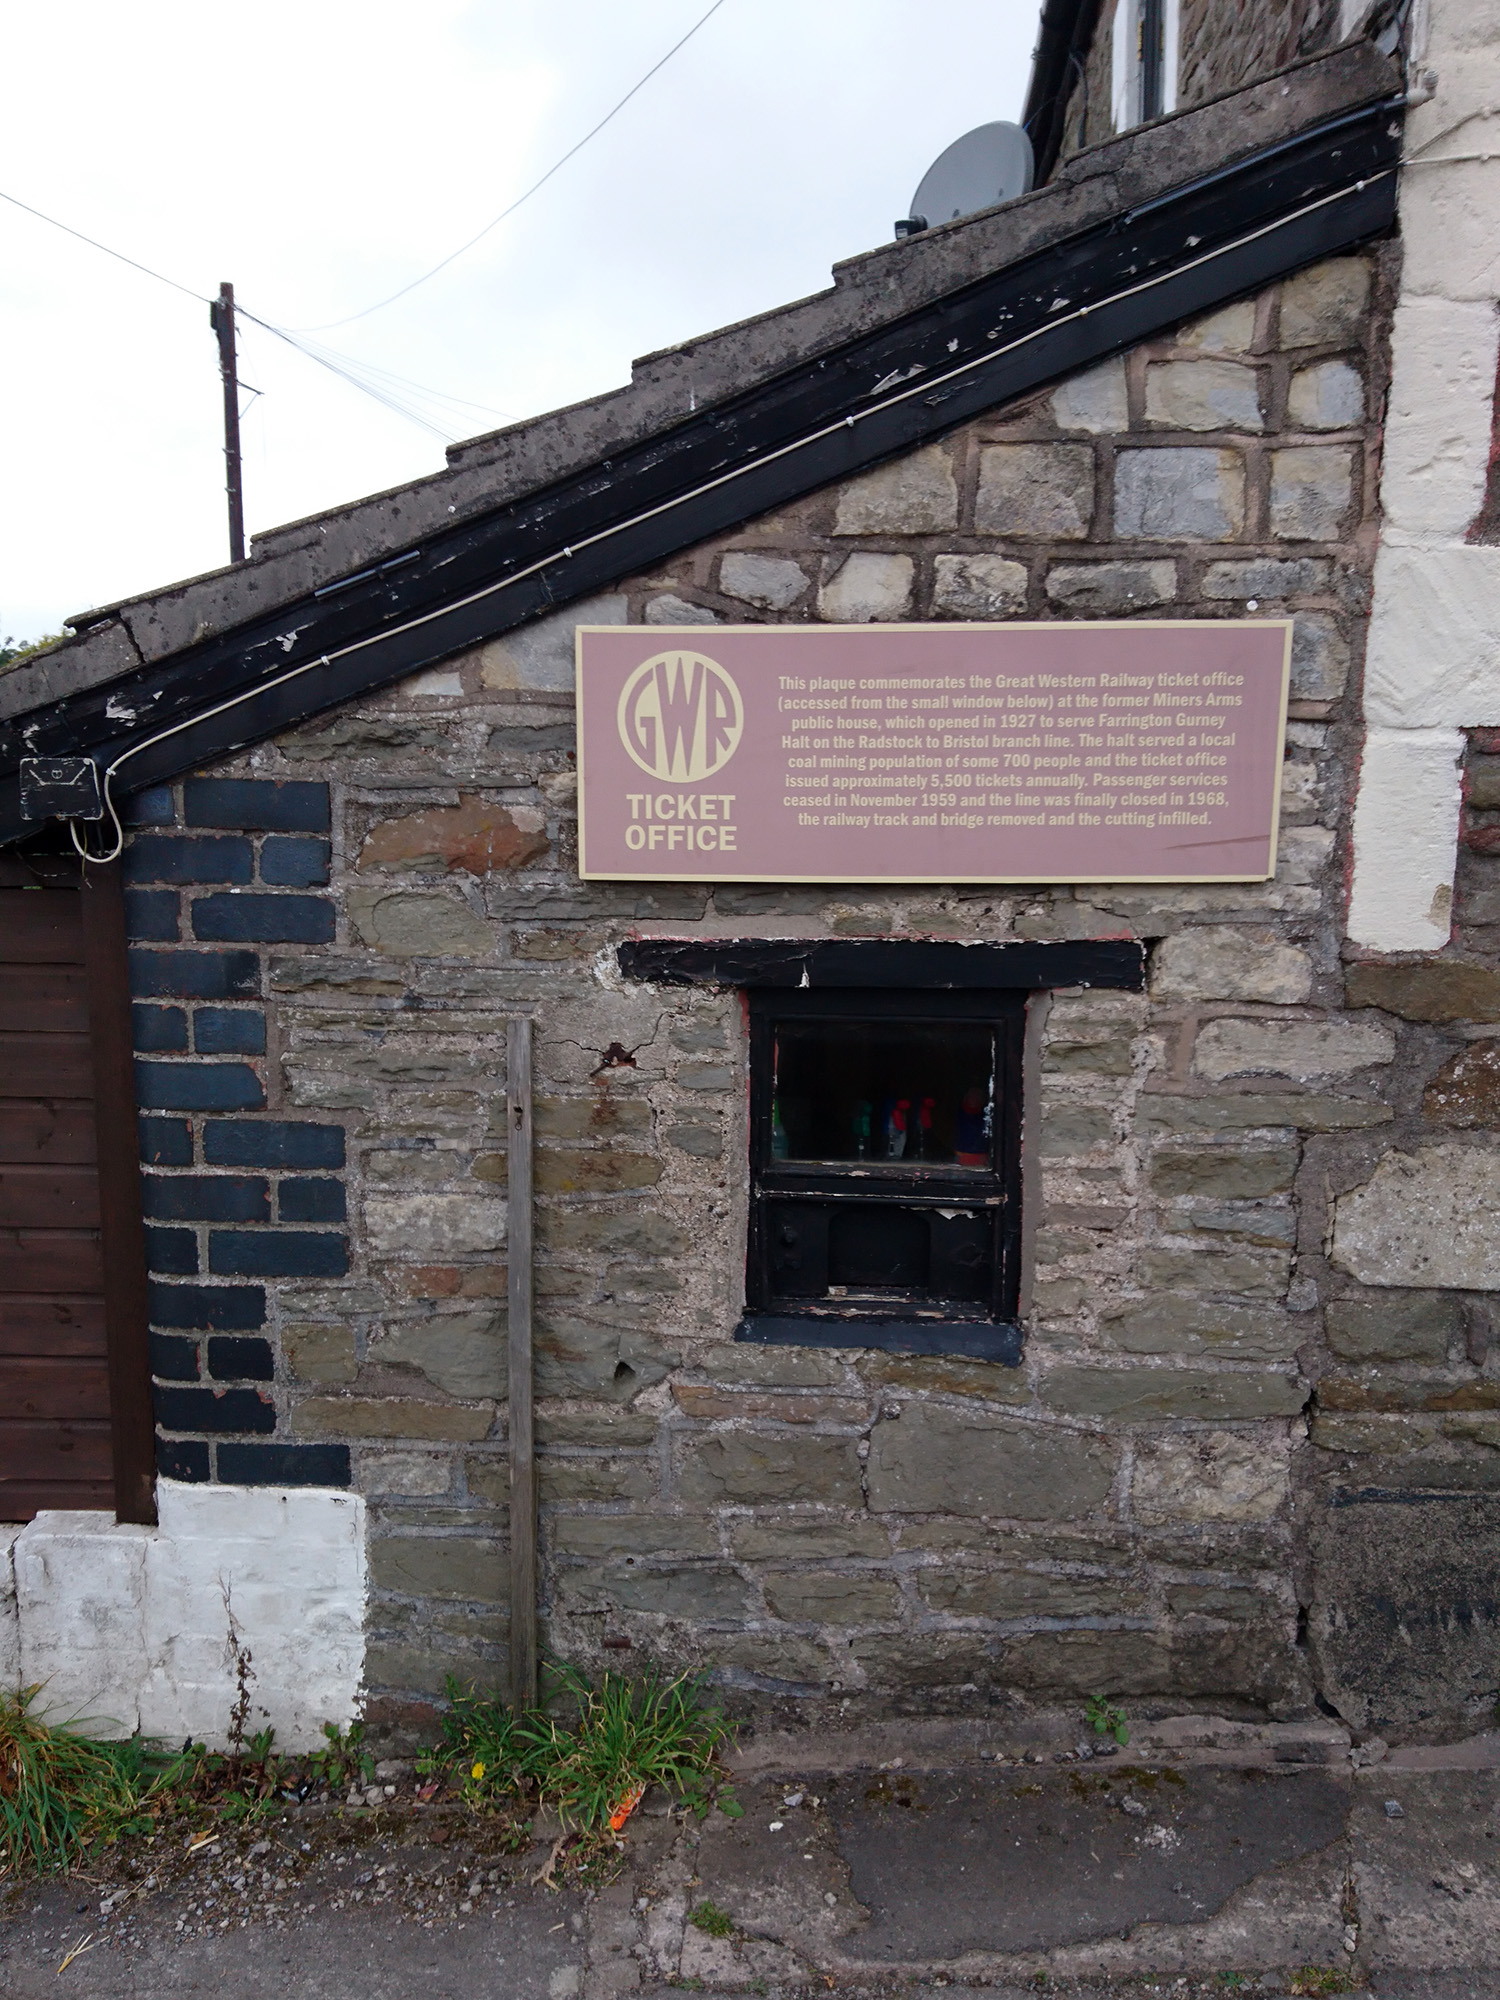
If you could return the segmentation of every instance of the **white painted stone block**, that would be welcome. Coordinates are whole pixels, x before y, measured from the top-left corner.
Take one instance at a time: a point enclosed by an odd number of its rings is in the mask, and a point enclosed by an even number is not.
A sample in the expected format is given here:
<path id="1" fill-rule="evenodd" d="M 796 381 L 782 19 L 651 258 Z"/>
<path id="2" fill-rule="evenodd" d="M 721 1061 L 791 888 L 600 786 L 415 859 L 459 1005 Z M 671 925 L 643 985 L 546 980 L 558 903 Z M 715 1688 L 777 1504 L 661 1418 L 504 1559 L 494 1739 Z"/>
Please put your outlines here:
<path id="1" fill-rule="evenodd" d="M 363 1620 L 365 1591 L 364 1502 L 356 1495 L 319 1489 L 253 1489 L 160 1482 L 160 1529 L 148 1545 L 145 1631 L 150 1668 L 141 1698 L 141 1726 L 148 1734 L 211 1741 L 223 1736 L 236 1685 L 229 1615 L 252 1664 L 250 1727 L 274 1725 L 279 1745 L 298 1750 L 320 1745 L 324 1721 L 346 1723 L 355 1711 L 363 1664 Z"/>
<path id="2" fill-rule="evenodd" d="M 1381 951 L 1436 951 L 1448 944 L 1451 922 L 1452 890 L 1460 811 L 1459 765 L 1465 742 L 1458 730 L 1397 730 L 1374 728 L 1367 734 L 1354 820 L 1354 870 L 1347 932 L 1353 941 Z"/>
<path id="3" fill-rule="evenodd" d="M 41 1710 L 55 1720 L 86 1720 L 97 1735 L 131 1734 L 139 1725 L 139 1692 L 147 1671 L 144 1619 L 146 1529 L 118 1524 L 108 1511 L 57 1511 L 41 1511 L 18 1537 L 13 1548 L 23 1684 L 42 1684 Z"/>
<path id="4" fill-rule="evenodd" d="M 1447 299 L 1423 297 L 1403 300 L 1395 314 L 1392 337 L 1393 377 L 1385 436 L 1382 503 L 1388 527 L 1402 536 L 1461 542 L 1484 497 L 1500 328 L 1493 302 L 1457 303 Z"/>
<path id="5" fill-rule="evenodd" d="M 236 1693 L 236 1643 L 250 1656 L 251 1730 L 271 1724 L 280 1747 L 302 1751 L 319 1746 L 325 1721 L 346 1725 L 357 1712 L 363 1666 L 363 1619 L 366 1584 L 364 1501 L 356 1494 L 323 1490 L 188 1485 L 158 1481 L 158 1527 L 118 1526 L 107 1513 L 42 1513 L 17 1536 L 14 1549 L 22 1680 L 45 1682 L 44 1707 L 53 1717 L 85 1719 L 99 1735 L 142 1733 L 178 1743 L 186 1736 L 223 1746 Z"/>
<path id="6" fill-rule="evenodd" d="M 21 1532 L 21 1524 L 0 1524 L 0 1690 L 13 1690 L 21 1685 L 20 1639 L 16 1600 L 13 1555 L 14 1542 Z"/>
<path id="7" fill-rule="evenodd" d="M 1365 711 L 1368 722 L 1376 727 L 1419 729 L 1493 726 L 1500 717 L 1500 547 L 1452 545 L 1440 548 L 1413 548 L 1385 540 L 1377 555 L 1365 681 Z"/>
<path id="8" fill-rule="evenodd" d="M 1493 221 L 1500 204 L 1500 161 L 1457 160 L 1443 165 L 1439 156 L 1494 148 L 1496 137 L 1493 116 L 1482 117 L 1482 108 L 1475 105 L 1476 116 L 1430 141 L 1431 156 L 1403 169 L 1400 200 L 1404 254 L 1403 293 L 1474 302 L 1492 300 L 1500 286 L 1500 245 Z"/>

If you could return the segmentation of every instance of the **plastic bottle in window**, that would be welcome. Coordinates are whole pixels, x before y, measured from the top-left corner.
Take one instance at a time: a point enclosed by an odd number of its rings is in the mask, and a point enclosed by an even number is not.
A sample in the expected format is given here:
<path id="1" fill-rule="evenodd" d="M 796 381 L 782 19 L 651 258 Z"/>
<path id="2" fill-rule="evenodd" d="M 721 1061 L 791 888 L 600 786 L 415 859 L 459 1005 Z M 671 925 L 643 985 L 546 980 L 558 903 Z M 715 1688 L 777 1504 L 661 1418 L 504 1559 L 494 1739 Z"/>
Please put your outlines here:
<path id="1" fill-rule="evenodd" d="M 959 1165 L 983 1168 L 989 1164 L 990 1119 L 986 1093 L 980 1085 L 972 1085 L 965 1091 L 954 1122 L 955 1159 Z"/>
<path id="2" fill-rule="evenodd" d="M 771 1144 L 771 1154 L 774 1159 L 786 1159 L 789 1154 L 789 1144 L 787 1135 L 781 1119 L 779 1103 L 773 1102 Z"/>
<path id="3" fill-rule="evenodd" d="M 861 1160 L 868 1158 L 870 1153 L 873 1109 L 871 1101 L 862 1099 L 855 1102 L 851 1124 L 854 1143 L 854 1156 Z"/>
<path id="4" fill-rule="evenodd" d="M 910 1100 L 906 1098 L 888 1100 L 885 1122 L 885 1154 L 888 1159 L 898 1159 L 904 1157 L 908 1142 L 908 1115 L 910 1111 Z"/>

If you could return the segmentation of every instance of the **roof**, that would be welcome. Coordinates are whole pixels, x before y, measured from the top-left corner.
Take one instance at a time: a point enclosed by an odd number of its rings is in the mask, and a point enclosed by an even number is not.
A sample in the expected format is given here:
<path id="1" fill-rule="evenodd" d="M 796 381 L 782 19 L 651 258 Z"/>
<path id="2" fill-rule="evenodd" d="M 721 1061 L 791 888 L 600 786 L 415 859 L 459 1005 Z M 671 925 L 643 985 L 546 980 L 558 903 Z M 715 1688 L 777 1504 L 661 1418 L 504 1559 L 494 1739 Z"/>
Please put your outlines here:
<path id="1" fill-rule="evenodd" d="M 0 841 L 21 836 L 17 772 L 23 755 L 91 755 L 125 793 L 269 734 L 483 641 L 802 494 L 900 453 L 1025 392 L 1392 226 L 1399 138 L 1396 72 L 1365 44 L 1356 44 L 1072 158 L 1049 186 L 1013 202 L 840 264 L 831 290 L 636 362 L 630 386 L 454 447 L 443 472 L 257 537 L 248 562 L 79 616 L 75 639 L 0 676 Z"/>

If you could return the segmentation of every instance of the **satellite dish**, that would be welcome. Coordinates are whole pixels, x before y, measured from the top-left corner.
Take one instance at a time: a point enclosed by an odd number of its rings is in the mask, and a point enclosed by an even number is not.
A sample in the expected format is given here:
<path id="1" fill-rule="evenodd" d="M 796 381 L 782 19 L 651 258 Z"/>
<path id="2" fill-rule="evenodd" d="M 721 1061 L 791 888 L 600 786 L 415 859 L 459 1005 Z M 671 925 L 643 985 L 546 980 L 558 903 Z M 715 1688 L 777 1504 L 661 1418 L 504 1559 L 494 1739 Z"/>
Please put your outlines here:
<path id="1" fill-rule="evenodd" d="M 947 147 L 924 175 L 913 198 L 910 216 L 895 225 L 899 239 L 1011 200 L 1032 189 L 1034 167 L 1033 148 L 1026 132 L 1014 123 L 998 121 L 975 128 Z"/>

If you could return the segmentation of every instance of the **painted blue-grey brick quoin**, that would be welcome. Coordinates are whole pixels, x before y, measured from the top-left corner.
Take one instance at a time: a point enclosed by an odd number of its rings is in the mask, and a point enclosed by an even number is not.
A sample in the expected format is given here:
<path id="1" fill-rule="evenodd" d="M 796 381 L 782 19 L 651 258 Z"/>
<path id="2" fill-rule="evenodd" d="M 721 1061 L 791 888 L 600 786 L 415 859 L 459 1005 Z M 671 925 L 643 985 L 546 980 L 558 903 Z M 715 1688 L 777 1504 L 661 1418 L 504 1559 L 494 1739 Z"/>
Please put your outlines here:
<path id="1" fill-rule="evenodd" d="M 124 894 L 126 936 L 132 942 L 177 942 L 180 936 L 179 899 L 174 890 L 127 889 Z"/>
<path id="2" fill-rule="evenodd" d="M 189 778 L 184 785 L 184 817 L 187 825 L 263 831 L 326 833 L 331 825 L 328 785 L 317 782 Z"/>
<path id="3" fill-rule="evenodd" d="M 146 1166 L 179 1167 L 191 1165 L 193 1158 L 192 1126 L 187 1119 L 144 1117 L 139 1120 L 140 1160 Z"/>
<path id="4" fill-rule="evenodd" d="M 234 1110 L 259 1109 L 264 1103 L 264 1089 L 256 1073 L 243 1063 L 154 1062 L 138 1060 L 136 1064 L 137 1103 L 142 1110 Z"/>
<path id="5" fill-rule="evenodd" d="M 248 1485 L 348 1487 L 351 1482 L 350 1455 L 348 1446 L 325 1444 L 316 1445 L 237 1443 L 225 1442 L 218 1447 L 218 1477 L 226 1483 Z"/>
<path id="6" fill-rule="evenodd" d="M 193 1020 L 194 1050 L 201 1055 L 236 1054 L 263 1055 L 266 1049 L 266 1016 L 260 1009 L 203 1006 L 196 1009 Z"/>
<path id="7" fill-rule="evenodd" d="M 260 1285 L 234 1286 L 172 1285 L 154 1283 L 149 1288 L 149 1319 L 154 1326 L 170 1329 L 225 1331 L 244 1331 L 262 1327 L 266 1318 L 266 1292 Z"/>
<path id="8" fill-rule="evenodd" d="M 158 1464 L 165 1477 L 275 1485 L 350 1485 L 350 1455 L 347 1446 L 225 1441 L 275 1435 L 279 1417 L 271 1390 L 279 1365 L 264 1285 L 240 1280 L 338 1280 L 349 1272 L 343 1126 L 259 1115 L 267 1105 L 262 1063 L 270 1043 L 264 946 L 327 946 L 336 936 L 336 914 L 329 895 L 331 799 L 324 783 L 202 777 L 185 780 L 179 819 L 171 786 L 139 800 L 124 861 L 139 1104 L 140 1120 Z"/>
<path id="9" fill-rule="evenodd" d="M 257 1390 L 165 1387 L 158 1384 L 152 1394 L 158 1424 L 165 1430 L 178 1432 L 264 1434 L 275 1430 L 276 1408 Z"/>
<path id="10" fill-rule="evenodd" d="M 278 1192 L 278 1220 L 287 1223 L 342 1223 L 346 1220 L 347 1208 L 345 1190 L 341 1180 L 330 1178 L 282 1179 Z"/>
<path id="11" fill-rule="evenodd" d="M 171 826 L 175 820 L 175 810 L 171 785 L 149 787 L 132 795 L 121 806 L 121 818 L 126 827 L 157 826 Z"/>
<path id="12" fill-rule="evenodd" d="M 269 1381 L 274 1379 L 274 1355 L 270 1344 L 265 1338 L 217 1336 L 208 1340 L 208 1373 L 216 1381 Z"/>
<path id="13" fill-rule="evenodd" d="M 312 888 L 326 885 L 329 881 L 331 850 L 329 840 L 309 837 L 271 835 L 263 841 L 260 860 L 260 878 L 264 884 L 286 888 Z"/>
<path id="14" fill-rule="evenodd" d="M 219 892 L 198 898 L 191 907 L 194 937 L 206 942 L 329 943 L 336 933 L 333 906 L 323 897 L 285 893 L 264 894 Z"/>
<path id="15" fill-rule="evenodd" d="M 348 1271 L 348 1248 L 345 1236 L 326 1232 L 274 1229 L 262 1231 L 215 1229 L 210 1234 L 209 1269 L 213 1275 L 256 1277 L 343 1277 Z"/>
<path id="16" fill-rule="evenodd" d="M 244 836 L 208 835 L 139 834 L 127 845 L 122 858 L 123 877 L 128 883 L 238 884 L 251 882 L 254 870 L 254 853 L 251 841 Z"/>
<path id="17" fill-rule="evenodd" d="M 275 1169 L 338 1169 L 345 1163 L 345 1135 L 343 1126 L 276 1120 L 222 1119 L 204 1123 L 204 1159 L 210 1165 Z"/>
<path id="18" fill-rule="evenodd" d="M 188 1483 L 203 1483 L 210 1479 L 210 1456 L 208 1443 L 198 1439 L 168 1439 L 158 1436 L 156 1442 L 157 1469 L 161 1476 Z"/>
<path id="19" fill-rule="evenodd" d="M 144 1230 L 147 1269 L 150 1274 L 164 1276 L 196 1276 L 199 1272 L 199 1259 L 196 1232 L 185 1228 L 165 1228 L 148 1225 Z"/>
<path id="20" fill-rule="evenodd" d="M 254 951 L 215 952 L 211 951 L 133 949 L 129 952 L 131 993 L 138 998 L 178 998 L 190 1000 L 227 1000 L 260 997 L 260 959 Z"/>
<path id="21" fill-rule="evenodd" d="M 142 1181 L 144 1213 L 156 1220 L 196 1221 L 270 1222 L 269 1186 L 264 1179 L 235 1175 L 177 1175 L 168 1176 L 146 1175 Z"/>
<path id="22" fill-rule="evenodd" d="M 136 1052 L 155 1053 L 182 1053 L 186 1051 L 188 1040 L 187 1015 L 181 1007 L 144 1005 L 136 1003 L 132 1011 L 133 1044 Z"/>
<path id="23" fill-rule="evenodd" d="M 153 1376 L 169 1381 L 197 1381 L 200 1377 L 200 1356 L 198 1342 L 185 1336 L 154 1331 L 150 1335 L 150 1368 Z"/>

